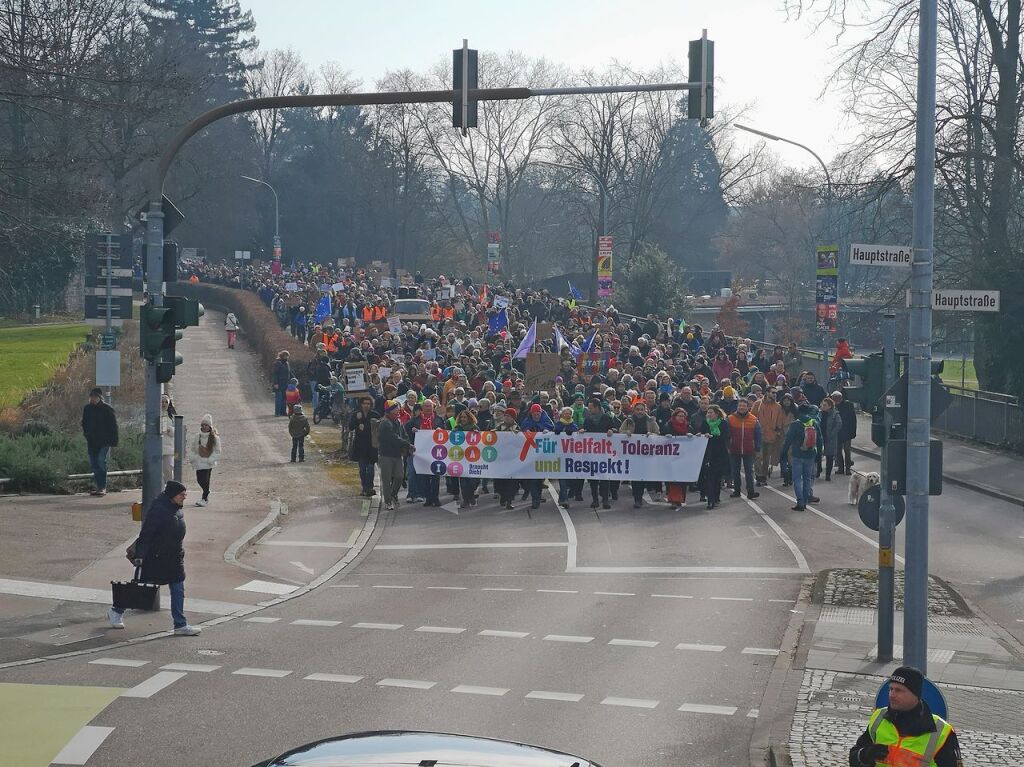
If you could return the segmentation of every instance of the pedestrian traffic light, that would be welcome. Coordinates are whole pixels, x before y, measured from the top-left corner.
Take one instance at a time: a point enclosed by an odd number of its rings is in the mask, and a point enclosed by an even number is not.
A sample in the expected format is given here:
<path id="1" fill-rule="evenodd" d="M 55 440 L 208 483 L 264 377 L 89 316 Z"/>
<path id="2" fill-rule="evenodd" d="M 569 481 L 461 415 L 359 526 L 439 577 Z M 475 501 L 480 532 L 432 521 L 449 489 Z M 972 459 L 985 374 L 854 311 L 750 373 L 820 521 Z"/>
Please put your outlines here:
<path id="1" fill-rule="evenodd" d="M 167 306 L 157 307 L 150 304 L 142 305 L 140 316 L 140 354 L 146 360 L 152 362 L 162 358 L 163 352 L 169 349 L 173 355 L 175 341 L 182 337 L 181 331 L 176 329 L 174 312 L 173 308 Z"/>
<path id="2" fill-rule="evenodd" d="M 706 30 L 701 39 L 690 41 L 688 51 L 688 83 L 701 83 L 700 88 L 690 88 L 688 92 L 687 105 L 687 119 L 698 119 L 705 122 L 714 116 L 713 84 L 714 76 L 714 42 L 707 39 Z"/>
<path id="3" fill-rule="evenodd" d="M 841 362 L 842 366 L 849 374 L 860 378 L 860 385 L 843 388 L 843 396 L 852 402 L 860 405 L 862 410 L 870 413 L 880 410 L 879 401 L 884 392 L 884 358 L 882 353 L 875 352 L 867 357 L 846 359 Z"/>
<path id="4" fill-rule="evenodd" d="M 463 125 L 463 114 L 462 107 L 464 90 L 474 90 L 478 88 L 478 53 L 476 49 L 461 48 L 453 50 L 453 102 L 452 123 L 454 128 L 462 128 L 464 136 L 467 128 L 476 128 L 478 124 L 478 101 L 467 99 L 466 121 Z M 465 85 L 463 79 L 465 73 Z"/>
<path id="5" fill-rule="evenodd" d="M 158 383 L 168 383 L 174 375 L 175 367 L 183 363 L 183 358 L 181 354 L 176 353 L 173 344 L 171 347 L 162 351 L 159 359 L 156 364 L 156 377 Z M 176 330 L 177 338 L 181 338 L 181 330 Z"/>
<path id="6" fill-rule="evenodd" d="M 164 296 L 165 305 L 171 309 L 174 317 L 174 327 L 181 329 L 193 326 L 198 326 L 200 317 L 205 314 L 205 309 L 199 301 L 179 296 Z"/>

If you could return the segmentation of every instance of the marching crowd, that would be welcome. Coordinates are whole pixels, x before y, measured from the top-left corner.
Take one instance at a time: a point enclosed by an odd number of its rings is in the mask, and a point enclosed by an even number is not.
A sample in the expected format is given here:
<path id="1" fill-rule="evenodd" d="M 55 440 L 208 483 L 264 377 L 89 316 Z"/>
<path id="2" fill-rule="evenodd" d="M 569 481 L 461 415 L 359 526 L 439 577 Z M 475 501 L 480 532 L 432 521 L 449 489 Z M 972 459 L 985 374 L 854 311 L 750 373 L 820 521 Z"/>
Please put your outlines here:
<path id="1" fill-rule="evenodd" d="M 316 409 L 321 391 L 348 398 L 353 408 L 346 424 L 352 436 L 350 458 L 358 462 L 363 494 L 373 495 L 375 470 L 379 466 L 385 504 L 393 508 L 404 485 L 408 501 L 440 506 L 440 477 L 414 473 L 410 453 L 419 429 L 485 430 L 697 435 L 709 440 L 696 490 L 709 509 L 718 505 L 723 481 L 737 498 L 744 488 L 749 499 L 777 473 L 783 486 L 793 486 L 797 511 L 816 501 L 814 480 L 852 472 L 851 442 L 858 428 L 855 409 L 838 388 L 830 394 L 804 365 L 798 348 L 760 345 L 672 317 L 626 317 L 612 306 L 596 308 L 509 283 L 475 285 L 471 279 L 425 278 L 418 272 L 400 292 L 429 300 L 429 320 L 388 322 L 399 294 L 396 277 L 363 268 L 344 269 L 312 264 L 277 274 L 266 264 L 238 268 L 195 261 L 182 264 L 191 280 L 252 289 L 276 315 L 281 326 L 316 353 L 304 371 L 294 370 L 286 352 L 280 353 L 272 374 L 277 416 L 290 414 L 292 460 L 303 460 L 303 441 L 309 429 L 300 401 L 308 398 Z M 527 390 L 523 355 L 516 353 L 525 340 L 532 349 L 560 354 L 560 370 L 544 390 Z M 634 507 L 643 507 L 646 492 L 675 506 L 685 503 L 686 486 L 674 483 L 631 482 Z M 493 491 L 509 509 L 519 490 L 538 508 L 543 480 L 494 480 Z M 445 477 L 446 490 L 464 506 L 475 506 L 479 492 L 490 492 L 488 480 Z M 619 496 L 619 482 L 590 479 L 591 507 L 606 507 Z M 358 362 L 366 365 L 365 389 L 345 391 L 341 366 Z M 559 481 L 559 504 L 583 501 L 584 479 Z M 832 370 L 851 352 L 840 338 Z M 308 379 L 308 391 L 298 391 L 301 377 Z"/>

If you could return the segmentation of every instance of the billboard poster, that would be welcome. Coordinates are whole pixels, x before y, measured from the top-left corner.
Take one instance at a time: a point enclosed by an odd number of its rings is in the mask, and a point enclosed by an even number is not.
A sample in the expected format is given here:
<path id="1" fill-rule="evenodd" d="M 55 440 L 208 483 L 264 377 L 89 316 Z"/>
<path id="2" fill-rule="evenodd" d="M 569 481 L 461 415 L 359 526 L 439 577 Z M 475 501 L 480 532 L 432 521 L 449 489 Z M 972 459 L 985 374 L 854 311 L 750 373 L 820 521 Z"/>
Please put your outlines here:
<path id="1" fill-rule="evenodd" d="M 599 297 L 610 297 L 613 293 L 613 238 L 609 236 L 599 236 L 598 244 L 597 262 L 596 266 Z"/>
<path id="2" fill-rule="evenodd" d="M 816 298 L 815 327 L 818 332 L 827 333 L 835 333 L 838 329 L 838 263 L 839 251 L 838 246 L 818 246 L 816 250 Z"/>

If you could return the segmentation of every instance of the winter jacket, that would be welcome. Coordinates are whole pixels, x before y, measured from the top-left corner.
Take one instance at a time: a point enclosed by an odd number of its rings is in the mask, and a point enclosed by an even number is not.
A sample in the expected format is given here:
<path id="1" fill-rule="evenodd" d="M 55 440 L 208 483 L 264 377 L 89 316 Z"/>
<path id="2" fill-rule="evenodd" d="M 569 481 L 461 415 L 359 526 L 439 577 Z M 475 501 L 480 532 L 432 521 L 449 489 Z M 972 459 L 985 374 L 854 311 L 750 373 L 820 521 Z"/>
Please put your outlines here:
<path id="1" fill-rule="evenodd" d="M 534 420 L 531 415 L 527 414 L 525 418 L 520 423 L 520 429 L 525 432 L 531 432 L 554 431 L 554 423 L 550 417 L 546 412 L 542 411 L 539 420 Z"/>
<path id="2" fill-rule="evenodd" d="M 90 403 L 84 406 L 81 425 L 89 450 L 97 450 L 104 447 L 114 447 L 118 445 L 119 436 L 116 416 L 112 407 L 103 400 L 94 405 Z"/>
<path id="3" fill-rule="evenodd" d="M 310 433 L 309 421 L 305 415 L 301 413 L 294 413 L 289 418 L 288 428 L 289 434 L 292 438 L 305 437 Z"/>
<path id="4" fill-rule="evenodd" d="M 379 423 L 379 456 L 396 458 L 404 456 L 411 446 L 403 427 L 399 421 L 386 417 Z"/>
<path id="5" fill-rule="evenodd" d="M 583 431 L 590 433 L 606 433 L 614 428 L 614 424 L 611 416 L 603 411 L 595 417 L 588 411 L 584 418 Z"/>
<path id="6" fill-rule="evenodd" d="M 842 428 L 839 435 L 839 442 L 845 442 L 854 439 L 857 435 L 857 415 L 853 403 L 845 399 L 836 407 L 842 421 Z"/>
<path id="7" fill-rule="evenodd" d="M 234 313 L 230 312 L 225 316 L 225 331 L 237 331 L 239 327 L 237 318 Z"/>
<path id="8" fill-rule="evenodd" d="M 822 434 L 823 446 L 822 450 L 825 456 L 835 456 L 837 452 L 842 428 L 842 419 L 834 407 L 826 412 L 825 410 L 820 410 L 819 421 Z"/>
<path id="9" fill-rule="evenodd" d="M 378 418 L 372 411 L 364 415 L 361 409 L 353 413 L 350 419 L 349 428 L 353 433 L 352 444 L 350 456 L 352 460 L 373 463 L 377 460 L 377 449 L 372 446 L 371 425 L 373 419 Z"/>
<path id="10" fill-rule="evenodd" d="M 198 471 L 212 469 L 216 467 L 222 451 L 221 437 L 218 435 L 208 434 L 200 431 L 199 435 L 191 439 L 189 444 L 188 455 L 189 460 L 195 470 Z M 204 436 L 209 438 L 213 438 L 212 450 L 208 456 L 204 456 L 200 454 L 200 447 L 208 447 L 208 441 L 205 446 L 202 441 Z"/>
<path id="11" fill-rule="evenodd" d="M 781 405 L 777 402 L 772 402 L 762 399 L 753 404 L 751 411 L 758 419 L 761 425 L 762 437 L 765 442 L 772 444 L 779 443 L 784 438 L 785 426 Z"/>
<path id="12" fill-rule="evenodd" d="M 823 387 L 817 383 L 810 383 L 804 382 L 800 388 L 803 393 L 807 398 L 810 404 L 816 407 L 820 405 L 827 395 Z"/>
<path id="13" fill-rule="evenodd" d="M 136 558 L 142 559 L 141 578 L 142 582 L 161 584 L 177 583 L 185 579 L 183 542 L 186 532 L 186 527 L 183 512 L 166 493 L 162 493 L 153 500 L 146 512 L 140 533 L 134 544 Z"/>
<path id="14" fill-rule="evenodd" d="M 812 412 L 807 410 L 798 413 L 797 418 L 791 422 L 787 430 L 781 451 L 782 455 L 789 455 L 793 459 L 814 460 L 823 447 L 823 440 L 820 427 Z M 803 448 L 806 425 L 813 425 L 816 432 L 816 446 L 812 449 Z"/>
<path id="15" fill-rule="evenodd" d="M 723 419 L 719 422 L 720 436 L 713 436 L 705 418 L 699 433 L 708 435 L 709 442 L 704 457 L 704 467 L 716 467 L 722 471 L 728 470 L 730 464 L 728 446 L 730 439 L 730 431 L 727 419 Z"/>
<path id="16" fill-rule="evenodd" d="M 283 359 L 277 359 L 274 363 L 271 382 L 280 391 L 284 391 L 287 387 L 290 381 L 293 376 L 289 362 Z"/>
<path id="17" fill-rule="evenodd" d="M 760 450 L 762 437 L 762 428 L 756 416 L 749 412 L 744 416 L 734 413 L 728 416 L 727 421 L 729 425 L 730 438 L 729 443 L 729 455 L 753 455 Z"/>

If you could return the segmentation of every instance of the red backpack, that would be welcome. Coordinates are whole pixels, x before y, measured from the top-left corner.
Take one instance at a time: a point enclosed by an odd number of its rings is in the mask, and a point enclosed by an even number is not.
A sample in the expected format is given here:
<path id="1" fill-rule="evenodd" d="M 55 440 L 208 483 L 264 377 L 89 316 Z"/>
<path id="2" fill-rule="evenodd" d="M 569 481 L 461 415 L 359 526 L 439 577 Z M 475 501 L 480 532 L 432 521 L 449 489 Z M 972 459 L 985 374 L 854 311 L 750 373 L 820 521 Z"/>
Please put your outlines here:
<path id="1" fill-rule="evenodd" d="M 817 446 L 817 430 L 815 422 L 813 418 L 804 422 L 804 434 L 802 446 L 803 450 L 815 450 Z"/>

